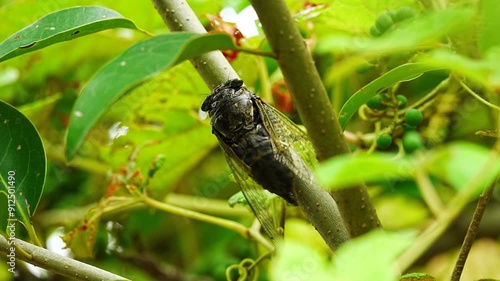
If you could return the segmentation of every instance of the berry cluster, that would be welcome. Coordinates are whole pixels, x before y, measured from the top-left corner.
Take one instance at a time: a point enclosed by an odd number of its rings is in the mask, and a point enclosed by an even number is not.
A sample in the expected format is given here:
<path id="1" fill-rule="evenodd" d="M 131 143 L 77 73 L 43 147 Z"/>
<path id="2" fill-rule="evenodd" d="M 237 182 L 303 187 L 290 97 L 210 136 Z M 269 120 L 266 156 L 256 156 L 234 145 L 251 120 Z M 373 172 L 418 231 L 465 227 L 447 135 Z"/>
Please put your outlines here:
<path id="1" fill-rule="evenodd" d="M 370 29 L 370 34 L 374 37 L 379 37 L 392 27 L 397 23 L 401 22 L 407 19 L 415 16 L 415 12 L 412 8 L 407 6 L 404 6 L 396 10 L 389 11 L 377 17 L 374 25 Z"/>
<path id="2" fill-rule="evenodd" d="M 412 153 L 423 146 L 423 142 L 421 136 L 416 130 L 417 126 L 423 122 L 423 114 L 419 109 L 413 108 L 409 108 L 405 113 L 402 119 L 397 116 L 393 116 L 394 120 L 393 125 L 389 127 L 389 132 L 384 132 L 377 136 L 376 141 L 377 147 L 381 149 L 387 149 L 393 144 L 393 137 L 398 136 L 402 136 L 402 143 L 404 150 L 408 153 Z M 404 95 L 397 95 L 392 97 L 384 93 L 376 95 L 367 102 L 366 105 L 374 116 L 383 117 L 389 112 L 393 112 L 396 113 L 398 109 L 403 109 L 407 106 L 408 100 Z M 394 134 L 396 131 L 401 133 Z"/>

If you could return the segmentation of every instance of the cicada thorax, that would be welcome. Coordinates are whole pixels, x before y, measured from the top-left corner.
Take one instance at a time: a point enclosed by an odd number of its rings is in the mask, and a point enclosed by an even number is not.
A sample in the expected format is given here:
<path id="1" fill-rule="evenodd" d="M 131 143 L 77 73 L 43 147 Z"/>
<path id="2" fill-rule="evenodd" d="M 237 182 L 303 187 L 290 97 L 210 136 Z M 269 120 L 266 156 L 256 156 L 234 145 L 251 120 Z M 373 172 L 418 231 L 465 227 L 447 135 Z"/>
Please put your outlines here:
<path id="1" fill-rule="evenodd" d="M 280 196 L 292 204 L 297 204 L 292 191 L 292 186 L 295 174 L 290 164 L 283 160 L 283 156 L 278 154 L 277 146 L 275 142 L 277 138 L 272 136 L 270 131 L 266 127 L 263 121 L 264 110 L 263 103 L 259 98 L 242 85 L 242 80 L 231 80 L 216 87 L 211 95 L 207 97 L 201 109 L 209 112 L 214 133 L 223 145 L 231 150 L 232 154 L 245 164 L 251 177 L 264 188 Z"/>
<path id="2" fill-rule="evenodd" d="M 285 163 L 276 152 L 273 141 L 268 132 L 262 124 L 257 124 L 254 129 L 249 131 L 244 134 L 235 142 L 230 145 L 236 155 L 249 167 L 252 178 L 264 188 L 271 192 L 276 194 L 282 197 L 290 203 L 295 205 L 297 204 L 292 191 L 292 186 L 295 175 L 288 165 L 284 165 Z"/>

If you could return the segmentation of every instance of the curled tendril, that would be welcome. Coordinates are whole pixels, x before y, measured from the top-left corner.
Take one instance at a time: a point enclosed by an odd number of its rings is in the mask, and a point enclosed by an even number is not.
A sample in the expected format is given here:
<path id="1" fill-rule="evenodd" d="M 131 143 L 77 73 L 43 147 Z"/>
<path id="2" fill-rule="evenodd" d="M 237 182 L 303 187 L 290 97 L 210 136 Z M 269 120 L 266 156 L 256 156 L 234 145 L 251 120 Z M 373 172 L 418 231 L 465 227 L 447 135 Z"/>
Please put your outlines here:
<path id="1" fill-rule="evenodd" d="M 244 281 L 257 280 L 258 276 L 258 267 L 256 267 L 256 263 L 254 260 L 247 258 L 243 260 L 238 264 L 232 265 L 227 268 L 226 271 L 226 278 L 228 281 L 233 280 L 231 277 L 231 272 L 235 270 L 237 270 L 238 274 L 238 281 Z"/>

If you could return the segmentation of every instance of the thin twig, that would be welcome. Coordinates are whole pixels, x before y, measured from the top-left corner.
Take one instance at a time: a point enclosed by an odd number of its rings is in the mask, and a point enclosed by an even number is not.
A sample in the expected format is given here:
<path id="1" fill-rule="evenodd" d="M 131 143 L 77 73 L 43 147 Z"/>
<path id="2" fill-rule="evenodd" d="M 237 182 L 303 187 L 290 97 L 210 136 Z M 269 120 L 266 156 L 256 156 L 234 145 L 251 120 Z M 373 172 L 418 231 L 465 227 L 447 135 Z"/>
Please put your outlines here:
<path id="1" fill-rule="evenodd" d="M 493 104 L 485 100 L 477 94 L 464 83 L 458 79 L 457 80 L 462 87 L 470 94 L 474 97 L 480 102 L 493 109 L 500 111 L 500 107 Z"/>
<path id="2" fill-rule="evenodd" d="M 340 127 L 336 114 L 333 110 L 324 85 L 316 68 L 314 61 L 286 4 L 284 0 L 250 0 L 257 14 L 270 46 L 277 56 L 277 60 L 288 87 L 292 95 L 301 118 L 315 149 L 318 159 L 322 161 L 334 156 L 349 153 L 350 149 Z M 344 189 L 332 192 L 341 215 L 352 237 L 358 236 L 380 226 L 379 221 L 365 185 L 359 185 L 348 189 Z M 303 206 L 306 212 L 316 207 L 312 206 Z M 322 201 L 317 203 L 322 206 L 327 206 L 328 202 Z M 321 195 L 316 198 L 321 199 Z"/>
<path id="3" fill-rule="evenodd" d="M 249 238 L 259 243 L 267 249 L 271 251 L 274 251 L 274 246 L 269 242 L 257 231 L 253 229 L 245 227 L 241 224 L 234 221 L 208 215 L 179 207 L 159 201 L 153 199 L 145 195 L 142 198 L 142 202 L 147 205 L 159 210 L 166 212 L 193 219 L 205 222 L 225 228 L 233 231 L 239 234 L 245 238 Z"/>
<path id="4" fill-rule="evenodd" d="M 479 229 L 479 226 L 488 202 L 493 192 L 495 184 L 493 183 L 480 196 L 475 210 L 462 245 L 450 280 L 453 281 L 459 281 L 464 267 L 469 253 Z"/>
<path id="5" fill-rule="evenodd" d="M 248 48 L 242 47 L 238 47 L 238 49 L 236 50 L 250 54 L 267 57 L 275 59 L 277 58 L 275 54 L 271 52 L 257 49 Z"/>
<path id="6" fill-rule="evenodd" d="M 13 239 L 15 244 L 29 254 L 29 256 L 20 255 L 14 256 L 18 259 L 48 270 L 54 273 L 76 280 L 130 280 L 123 277 L 103 270 L 81 262 L 55 253 L 43 248 L 34 245 L 19 239 Z M 11 252 L 11 246 L 4 236 L 0 235 L 0 251 L 7 253 Z"/>
<path id="7" fill-rule="evenodd" d="M 429 207 L 433 215 L 437 217 L 441 213 L 444 208 L 443 204 L 438 195 L 429 177 L 422 168 L 417 168 L 416 171 L 415 178 L 418 184 L 421 193 L 424 200 Z"/>

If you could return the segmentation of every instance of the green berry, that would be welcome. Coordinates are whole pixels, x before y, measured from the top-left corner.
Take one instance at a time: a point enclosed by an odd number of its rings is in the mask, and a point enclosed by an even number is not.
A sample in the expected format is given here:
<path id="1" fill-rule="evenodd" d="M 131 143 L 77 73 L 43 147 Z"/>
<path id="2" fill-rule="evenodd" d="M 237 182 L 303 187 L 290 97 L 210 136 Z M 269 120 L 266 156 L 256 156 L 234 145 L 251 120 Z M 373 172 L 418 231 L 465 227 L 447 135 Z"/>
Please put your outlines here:
<path id="1" fill-rule="evenodd" d="M 407 101 L 408 101 L 406 97 L 402 95 L 398 95 L 396 96 L 398 108 L 401 109 L 405 107 L 406 107 L 407 103 Z"/>
<path id="2" fill-rule="evenodd" d="M 387 12 L 387 15 L 389 15 L 393 21 L 394 22 L 396 22 L 395 18 L 397 13 L 396 10 L 391 10 Z"/>
<path id="3" fill-rule="evenodd" d="M 403 146 L 404 150 L 408 153 L 412 153 L 423 146 L 423 142 L 421 137 L 419 133 L 416 131 L 408 131 L 410 132 L 406 132 L 402 139 Z"/>
<path id="4" fill-rule="evenodd" d="M 395 22 L 399 22 L 409 18 L 411 18 L 415 16 L 415 12 L 412 7 L 407 6 L 403 6 L 398 9 L 392 14 L 391 13 L 393 21 Z"/>
<path id="5" fill-rule="evenodd" d="M 391 17 L 386 13 L 385 13 L 376 18 L 375 26 L 380 30 L 382 34 L 383 33 L 390 28 L 393 24 L 394 23 Z"/>
<path id="6" fill-rule="evenodd" d="M 372 109 L 377 109 L 381 108 L 381 101 L 382 103 L 381 97 L 380 97 L 377 95 L 371 98 L 371 99 L 366 102 L 367 106 Z"/>
<path id="7" fill-rule="evenodd" d="M 376 141 L 379 148 L 384 149 L 388 148 L 392 143 L 392 137 L 391 135 L 387 133 L 382 133 L 384 134 L 379 135 Z"/>
<path id="8" fill-rule="evenodd" d="M 408 125 L 411 127 L 415 127 L 422 122 L 423 118 L 422 112 L 420 110 L 416 109 L 409 109 L 405 114 L 404 119 L 407 125 Z"/>
<path id="9" fill-rule="evenodd" d="M 378 37 L 383 33 L 374 25 L 370 27 L 370 34 L 374 37 Z"/>
<path id="10" fill-rule="evenodd" d="M 373 97 L 366 103 L 369 108 L 374 109 L 382 110 L 386 108 L 387 106 L 387 97 L 383 94 L 378 94 Z"/>

